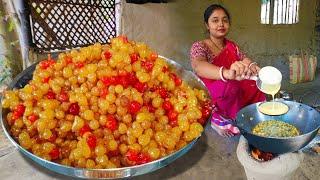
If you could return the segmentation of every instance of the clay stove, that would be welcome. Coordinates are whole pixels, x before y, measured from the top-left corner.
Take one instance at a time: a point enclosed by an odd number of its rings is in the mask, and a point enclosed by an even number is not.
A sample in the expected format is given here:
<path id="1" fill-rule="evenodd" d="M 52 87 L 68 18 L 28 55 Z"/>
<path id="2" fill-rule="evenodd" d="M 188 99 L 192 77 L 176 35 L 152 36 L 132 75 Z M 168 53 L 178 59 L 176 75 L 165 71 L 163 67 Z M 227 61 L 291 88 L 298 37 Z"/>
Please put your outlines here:
<path id="1" fill-rule="evenodd" d="M 279 155 L 270 153 L 265 153 L 251 147 L 250 146 L 245 138 L 241 135 L 237 149 L 237 155 L 238 159 L 244 168 L 248 180 L 290 180 L 295 171 L 303 160 L 303 153 L 288 153 Z"/>

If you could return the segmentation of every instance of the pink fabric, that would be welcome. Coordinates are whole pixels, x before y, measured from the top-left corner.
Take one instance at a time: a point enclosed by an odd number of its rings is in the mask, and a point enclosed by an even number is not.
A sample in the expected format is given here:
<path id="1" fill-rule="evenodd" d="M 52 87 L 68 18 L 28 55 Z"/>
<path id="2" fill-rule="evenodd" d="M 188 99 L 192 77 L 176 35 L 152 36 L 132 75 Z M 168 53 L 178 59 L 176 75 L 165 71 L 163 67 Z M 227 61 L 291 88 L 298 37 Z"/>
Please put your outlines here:
<path id="1" fill-rule="evenodd" d="M 228 130 L 234 134 L 238 134 L 240 133 L 239 129 L 231 124 L 231 120 L 227 119 L 223 117 L 217 113 L 213 113 L 211 121 L 211 126 L 213 126 L 213 124 L 219 125 L 217 126 L 221 129 Z"/>
<path id="2" fill-rule="evenodd" d="M 208 79 L 200 77 L 203 81 L 208 89 L 212 97 L 212 102 L 215 107 L 214 108 L 212 123 L 215 123 L 223 129 L 228 129 L 235 134 L 239 133 L 231 124 L 227 123 L 221 123 L 227 119 L 234 120 L 238 111 L 242 108 L 247 105 L 265 100 L 265 95 L 256 88 L 255 81 L 249 80 L 235 81 L 237 80 L 228 80 L 226 83 L 220 80 L 216 80 Z M 197 57 L 202 57 L 207 58 L 208 62 L 220 67 L 222 66 L 229 69 L 232 63 L 236 61 L 242 60 L 245 56 L 241 51 L 240 53 L 238 46 L 233 42 L 226 39 L 225 42 L 226 46 L 219 54 L 215 56 L 211 51 L 203 42 L 195 42 L 192 46 L 190 51 L 190 55 L 191 59 Z"/>

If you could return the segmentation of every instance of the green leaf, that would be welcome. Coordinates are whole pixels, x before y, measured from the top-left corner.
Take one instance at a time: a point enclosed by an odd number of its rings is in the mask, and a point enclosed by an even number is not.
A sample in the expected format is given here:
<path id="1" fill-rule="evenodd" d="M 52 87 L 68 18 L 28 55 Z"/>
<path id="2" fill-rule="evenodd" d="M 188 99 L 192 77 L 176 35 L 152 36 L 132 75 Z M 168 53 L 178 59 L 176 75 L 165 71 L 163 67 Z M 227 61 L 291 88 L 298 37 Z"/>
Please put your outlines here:
<path id="1" fill-rule="evenodd" d="M 10 18 L 8 24 L 8 32 L 12 32 L 15 28 L 15 23 L 13 19 L 14 18 Z"/>
<path id="2" fill-rule="evenodd" d="M 4 58 L 1 60 L 0 59 L 0 64 L 3 64 L 5 69 L 10 69 L 10 62 L 9 58 L 6 57 Z"/>
<path id="3" fill-rule="evenodd" d="M 9 81 L 11 76 L 11 69 L 8 65 L 8 59 L 6 58 L 2 59 L 0 59 L 0 73 L 1 71 L 0 78 L 0 85 L 4 83 L 5 82 Z"/>

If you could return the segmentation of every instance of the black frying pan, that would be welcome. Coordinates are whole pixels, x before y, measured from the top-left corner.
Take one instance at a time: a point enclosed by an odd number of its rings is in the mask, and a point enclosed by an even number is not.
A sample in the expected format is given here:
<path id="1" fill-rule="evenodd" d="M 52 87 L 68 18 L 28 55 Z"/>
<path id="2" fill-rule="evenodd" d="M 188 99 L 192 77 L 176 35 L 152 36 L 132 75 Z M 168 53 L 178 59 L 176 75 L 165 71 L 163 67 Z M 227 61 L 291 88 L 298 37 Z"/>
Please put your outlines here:
<path id="1" fill-rule="evenodd" d="M 245 107 L 238 112 L 235 124 L 240 130 L 241 134 L 248 140 L 248 143 L 261 150 L 266 152 L 281 153 L 293 152 L 298 150 L 304 147 L 316 136 L 318 131 L 320 127 L 320 113 L 316 110 L 307 105 L 292 101 L 281 101 L 289 106 L 289 110 L 286 114 L 277 116 L 272 116 L 261 113 L 258 110 L 259 103 L 252 104 Z M 258 123 L 267 120 L 279 120 L 290 124 L 295 126 L 300 131 L 300 135 L 298 136 L 286 138 L 264 137 L 252 134 L 252 130 Z"/>

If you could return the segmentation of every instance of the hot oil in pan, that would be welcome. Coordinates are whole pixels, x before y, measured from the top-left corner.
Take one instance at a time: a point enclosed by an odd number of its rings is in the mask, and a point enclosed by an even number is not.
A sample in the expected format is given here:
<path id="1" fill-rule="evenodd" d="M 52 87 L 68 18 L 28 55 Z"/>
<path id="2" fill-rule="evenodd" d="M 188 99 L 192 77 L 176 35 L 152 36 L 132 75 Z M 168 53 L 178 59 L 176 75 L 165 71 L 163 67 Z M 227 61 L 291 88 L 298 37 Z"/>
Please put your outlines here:
<path id="1" fill-rule="evenodd" d="M 279 102 L 273 101 L 271 102 L 266 102 L 259 105 L 258 108 L 259 112 L 260 112 L 267 115 L 280 115 L 284 114 L 288 112 L 289 108 L 286 104 Z"/>
<path id="2" fill-rule="evenodd" d="M 259 123 L 252 129 L 252 133 L 256 135 L 267 137 L 291 137 L 298 136 L 300 133 L 298 129 L 294 126 L 288 123 L 282 121 L 274 120 L 267 120 L 269 121 L 264 121 Z"/>

